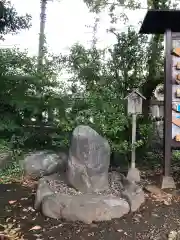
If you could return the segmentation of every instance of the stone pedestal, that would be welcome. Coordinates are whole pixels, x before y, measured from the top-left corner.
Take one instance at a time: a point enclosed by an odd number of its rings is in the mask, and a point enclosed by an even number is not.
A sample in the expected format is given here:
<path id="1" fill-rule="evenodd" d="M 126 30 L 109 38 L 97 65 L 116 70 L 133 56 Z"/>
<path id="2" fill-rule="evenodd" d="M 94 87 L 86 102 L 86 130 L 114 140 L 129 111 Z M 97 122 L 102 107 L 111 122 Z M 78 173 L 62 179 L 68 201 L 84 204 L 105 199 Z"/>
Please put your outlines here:
<path id="1" fill-rule="evenodd" d="M 161 180 L 161 188 L 164 189 L 175 189 L 176 187 L 173 177 L 169 176 L 163 176 Z"/>

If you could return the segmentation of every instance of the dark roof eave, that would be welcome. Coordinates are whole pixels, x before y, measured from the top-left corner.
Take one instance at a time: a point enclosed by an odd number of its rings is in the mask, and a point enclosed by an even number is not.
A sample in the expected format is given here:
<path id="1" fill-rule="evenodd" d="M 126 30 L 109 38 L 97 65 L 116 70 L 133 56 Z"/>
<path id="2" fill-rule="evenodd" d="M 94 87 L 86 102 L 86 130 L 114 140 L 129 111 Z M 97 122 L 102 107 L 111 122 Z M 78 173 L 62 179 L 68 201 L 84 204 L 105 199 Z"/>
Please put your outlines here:
<path id="1" fill-rule="evenodd" d="M 148 10 L 141 26 L 139 33 L 142 34 L 164 34 L 168 29 L 172 31 L 173 32 L 180 32 L 180 23 L 179 25 L 180 19 L 180 10 L 158 10 L 152 9 L 154 10 Z"/>

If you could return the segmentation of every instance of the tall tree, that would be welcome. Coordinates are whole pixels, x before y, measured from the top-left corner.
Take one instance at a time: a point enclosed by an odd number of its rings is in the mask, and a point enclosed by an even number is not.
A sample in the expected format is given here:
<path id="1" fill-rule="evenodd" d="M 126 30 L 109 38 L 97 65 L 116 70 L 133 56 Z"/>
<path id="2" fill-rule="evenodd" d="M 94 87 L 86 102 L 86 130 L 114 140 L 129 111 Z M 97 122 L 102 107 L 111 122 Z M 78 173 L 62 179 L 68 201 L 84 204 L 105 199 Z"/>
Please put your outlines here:
<path id="1" fill-rule="evenodd" d="M 128 130 L 129 122 L 125 112 L 125 108 L 123 100 L 129 90 L 142 84 L 145 79 L 145 73 L 144 69 L 147 55 L 146 52 L 146 44 L 147 40 L 146 36 L 140 36 L 140 38 L 131 26 L 126 33 L 120 33 L 113 31 L 116 37 L 116 42 L 110 49 L 98 50 L 93 44 L 93 47 L 88 49 L 78 44 L 74 45 L 71 49 L 70 55 L 68 59 L 69 63 L 69 71 L 72 75 L 72 82 L 74 86 L 71 101 L 72 103 L 70 112 L 66 114 L 66 118 L 60 123 L 66 126 L 70 123 L 72 128 L 81 123 L 88 124 L 107 137 L 113 149 L 117 151 L 127 152 L 131 149 L 127 141 L 129 136 L 127 132 Z"/>
<path id="2" fill-rule="evenodd" d="M 141 1 L 139 0 L 138 1 L 134 0 L 113 0 L 115 1 L 107 0 L 84 0 L 84 1 L 92 12 L 99 12 L 107 8 L 112 12 L 116 9 L 115 8 L 119 7 L 132 8 L 136 8 L 140 7 L 140 5 Z"/>
<path id="3" fill-rule="evenodd" d="M 45 28 L 46 18 L 46 14 L 47 0 L 42 0 L 40 1 L 41 3 L 40 23 L 40 27 L 39 38 L 39 42 L 38 59 L 38 67 L 40 71 L 41 68 L 43 63 L 43 59 L 45 52 Z"/>
<path id="4" fill-rule="evenodd" d="M 146 66 L 143 65 L 146 71 L 146 75 L 144 83 L 142 89 L 144 95 L 146 96 L 147 100 L 144 104 L 143 111 L 145 116 L 148 116 L 149 110 L 149 101 L 151 98 L 154 90 L 158 84 L 163 82 L 164 76 L 164 72 L 163 41 L 163 35 L 153 35 L 147 43 L 147 57 Z M 97 12 L 102 11 L 106 8 L 109 9 L 109 14 L 111 17 L 112 23 L 117 21 L 119 19 L 115 15 L 116 9 L 122 9 L 121 14 L 127 21 L 128 16 L 123 14 L 123 9 L 136 8 L 142 8 L 140 3 L 143 1 L 125 0 L 126 1 L 116 0 L 112 1 L 108 0 L 83 0 L 87 5 L 91 11 Z M 179 2 L 176 0 L 147 0 L 147 8 L 152 9 L 172 9 L 176 8 Z M 138 58 L 137 61 L 138 63 Z"/>
<path id="5" fill-rule="evenodd" d="M 23 53 L 15 49 L 0 49 L 0 103 L 1 107 L 0 112 L 1 117 L 0 120 L 0 128 L 1 136 L 5 135 L 6 137 L 10 136 L 11 137 L 13 133 L 17 133 L 16 130 L 22 132 L 20 133 L 25 134 L 23 126 L 23 123 L 29 123 L 31 117 L 38 116 L 43 111 L 53 107 L 56 101 L 53 88 L 58 86 L 56 78 L 61 69 L 59 68 L 60 64 L 59 57 L 51 56 L 46 52 L 40 74 L 37 68 L 38 57 L 33 57 L 31 58 L 27 56 L 27 53 Z M 1 18 L 4 23 L 1 29 L 1 35 L 3 39 L 7 33 L 11 32 L 16 33 L 22 29 L 30 27 L 30 16 L 26 15 L 23 17 L 18 15 L 15 9 L 7 2 L 3 2 L 1 10 Z"/>

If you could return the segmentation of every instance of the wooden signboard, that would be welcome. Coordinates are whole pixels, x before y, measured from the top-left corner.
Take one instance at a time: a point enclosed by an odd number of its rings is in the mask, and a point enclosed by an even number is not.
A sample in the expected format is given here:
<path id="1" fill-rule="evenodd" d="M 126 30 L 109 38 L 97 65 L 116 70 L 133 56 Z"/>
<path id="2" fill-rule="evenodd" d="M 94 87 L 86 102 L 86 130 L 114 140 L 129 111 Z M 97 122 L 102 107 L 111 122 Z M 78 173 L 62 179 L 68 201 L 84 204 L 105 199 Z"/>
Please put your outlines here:
<path id="1" fill-rule="evenodd" d="M 141 114 L 142 112 L 142 102 L 144 98 L 144 100 L 146 99 L 141 93 L 140 94 L 138 90 L 135 89 L 124 98 L 128 100 L 128 104 L 127 108 L 128 110 L 128 114 Z"/>
<path id="2" fill-rule="evenodd" d="M 174 143 L 174 141 L 179 142 L 180 144 L 180 36 L 179 36 L 176 34 L 172 34 L 172 141 L 172 145 L 176 145 L 179 143 Z"/>
<path id="3" fill-rule="evenodd" d="M 175 184 L 171 175 L 171 166 L 172 150 L 173 148 L 180 149 L 180 23 L 180 10 L 159 10 L 153 9 L 148 11 L 143 21 L 140 31 L 141 34 L 164 34 L 165 38 L 165 68 L 164 91 L 164 159 L 162 184 L 162 188 L 174 188 Z"/>

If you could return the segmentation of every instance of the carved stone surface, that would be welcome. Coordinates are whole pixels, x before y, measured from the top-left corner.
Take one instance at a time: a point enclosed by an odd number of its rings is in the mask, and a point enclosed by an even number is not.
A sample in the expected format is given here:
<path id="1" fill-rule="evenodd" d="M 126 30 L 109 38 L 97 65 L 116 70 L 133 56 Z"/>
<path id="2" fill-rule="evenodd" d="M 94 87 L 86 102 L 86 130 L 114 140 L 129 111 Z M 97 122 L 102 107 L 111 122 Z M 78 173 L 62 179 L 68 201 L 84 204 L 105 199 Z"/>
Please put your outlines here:
<path id="1" fill-rule="evenodd" d="M 110 163 L 110 147 L 108 141 L 102 137 L 94 130 L 88 126 L 79 125 L 73 132 L 71 144 L 69 154 L 68 164 L 67 175 L 69 182 L 73 187 L 82 192 L 95 192 L 104 190 L 108 188 L 108 171 Z"/>

